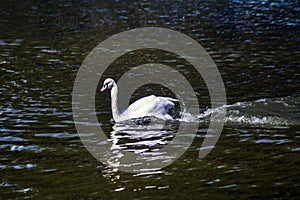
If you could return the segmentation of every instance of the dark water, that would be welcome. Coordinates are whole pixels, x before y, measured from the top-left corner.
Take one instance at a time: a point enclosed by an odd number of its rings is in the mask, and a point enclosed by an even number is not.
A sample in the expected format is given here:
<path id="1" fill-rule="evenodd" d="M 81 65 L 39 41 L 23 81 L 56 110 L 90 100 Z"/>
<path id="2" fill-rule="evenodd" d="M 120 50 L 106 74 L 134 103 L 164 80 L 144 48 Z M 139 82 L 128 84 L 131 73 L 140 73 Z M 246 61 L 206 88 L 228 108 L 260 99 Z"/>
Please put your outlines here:
<path id="1" fill-rule="evenodd" d="M 299 155 L 300 147 L 299 140 L 300 102 L 299 98 L 300 12 L 299 1 L 207 1 L 143 2 L 127 1 L 105 3 L 96 1 L 21 1 L 1 0 L 0 35 L 0 101 L 0 199 L 32 198 L 41 199 L 200 199 L 296 199 L 299 195 Z M 133 174 L 118 171 L 107 167 L 92 157 L 83 145 L 75 128 L 72 115 L 72 90 L 77 71 L 87 54 L 98 44 L 110 36 L 125 30 L 145 26 L 154 26 L 168 28 L 184 33 L 196 40 L 205 48 L 214 60 L 222 76 L 226 89 L 228 104 L 228 113 L 225 126 L 216 146 L 205 159 L 198 159 L 198 152 L 206 132 L 210 101 L 206 86 L 187 71 L 189 80 L 194 83 L 201 106 L 200 123 L 197 134 L 192 145 L 185 154 L 168 167 L 150 172 Z M 160 148 L 174 136 L 176 127 L 170 126 L 168 132 L 154 137 L 147 135 L 140 138 L 133 137 L 121 131 L 113 131 L 113 125 L 110 121 L 109 94 L 96 94 L 97 108 L 102 126 L 108 137 L 119 139 L 119 146 L 132 151 Z M 119 66 L 131 65 L 155 59 L 166 64 L 174 65 L 176 58 L 149 53 L 144 55 L 138 54 L 134 59 L 120 59 L 106 75 L 119 77 Z M 135 93 L 136 97 L 152 91 L 146 88 Z M 167 90 L 161 90 L 162 95 L 170 95 Z"/>

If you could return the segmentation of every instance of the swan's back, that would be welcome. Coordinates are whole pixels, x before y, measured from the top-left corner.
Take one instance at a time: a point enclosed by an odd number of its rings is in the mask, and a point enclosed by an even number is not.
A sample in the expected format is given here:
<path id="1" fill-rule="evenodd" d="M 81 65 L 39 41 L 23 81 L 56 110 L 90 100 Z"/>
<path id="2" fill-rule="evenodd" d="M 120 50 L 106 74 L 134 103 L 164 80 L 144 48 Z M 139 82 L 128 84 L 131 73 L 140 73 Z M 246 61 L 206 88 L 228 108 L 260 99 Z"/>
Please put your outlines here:
<path id="1" fill-rule="evenodd" d="M 173 107 L 176 105 L 172 102 L 174 101 L 178 101 L 178 100 L 167 97 L 158 97 L 154 95 L 150 95 L 137 100 L 128 107 L 128 109 L 123 112 L 122 115 L 123 116 L 127 118 L 137 118 L 147 116 L 153 116 L 162 119 L 166 120 L 170 120 L 173 119 L 168 113 L 169 109 Z"/>

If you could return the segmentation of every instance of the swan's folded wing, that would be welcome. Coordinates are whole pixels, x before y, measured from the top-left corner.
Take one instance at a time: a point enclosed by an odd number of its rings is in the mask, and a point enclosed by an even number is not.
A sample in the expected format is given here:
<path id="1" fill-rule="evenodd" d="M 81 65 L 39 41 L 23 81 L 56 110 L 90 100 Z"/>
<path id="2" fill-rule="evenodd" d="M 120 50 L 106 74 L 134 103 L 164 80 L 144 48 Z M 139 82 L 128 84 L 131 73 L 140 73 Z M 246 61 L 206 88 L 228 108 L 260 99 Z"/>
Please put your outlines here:
<path id="1" fill-rule="evenodd" d="M 127 109 L 126 111 L 132 113 L 147 113 L 150 108 L 154 105 L 156 101 L 155 100 L 157 97 L 153 95 L 149 95 L 151 96 L 142 97 L 144 98 L 139 99 L 131 104 Z"/>
<path id="2" fill-rule="evenodd" d="M 126 115 L 129 117 L 134 117 L 153 116 L 161 116 L 167 114 L 170 108 L 174 107 L 175 104 L 171 101 L 178 101 L 178 100 L 167 97 L 157 97 L 153 95 L 152 95 L 141 98 L 133 103 L 132 103 L 124 113 Z"/>

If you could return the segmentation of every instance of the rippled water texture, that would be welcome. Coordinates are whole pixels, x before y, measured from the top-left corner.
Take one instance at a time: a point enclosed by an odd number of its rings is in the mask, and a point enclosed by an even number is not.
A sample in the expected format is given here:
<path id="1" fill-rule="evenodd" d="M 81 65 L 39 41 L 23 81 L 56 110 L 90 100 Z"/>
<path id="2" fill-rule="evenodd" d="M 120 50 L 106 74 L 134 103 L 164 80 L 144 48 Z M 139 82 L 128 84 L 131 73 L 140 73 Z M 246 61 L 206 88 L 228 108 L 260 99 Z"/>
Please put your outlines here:
<path id="1" fill-rule="evenodd" d="M 0 14 L 0 193 L 0 199 L 32 198 L 41 199 L 241 199 L 296 199 L 299 195 L 299 155 L 300 147 L 299 140 L 300 102 L 299 98 L 300 6 L 298 1 L 176 1 L 172 2 L 122 1 L 103 2 L 99 1 L 30 1 L 2 0 Z M 129 67 L 151 62 L 159 62 L 179 70 L 191 82 L 199 100 L 200 112 L 198 116 L 190 116 L 185 112 L 184 119 L 164 125 L 163 129 L 144 125 L 116 125 L 111 122 L 110 98 L 108 93 L 96 93 L 96 104 L 97 116 L 102 128 L 112 144 L 114 155 L 110 157 L 112 163 L 120 161 L 120 149 L 137 154 L 147 153 L 149 163 L 157 158 L 167 162 L 169 156 L 156 153 L 175 137 L 179 122 L 186 128 L 185 137 L 194 137 L 189 131 L 190 123 L 194 123 L 195 118 L 200 120 L 198 131 L 190 148 L 175 162 L 163 169 L 146 169 L 134 174 L 122 172 L 104 165 L 93 157 L 83 145 L 75 128 L 72 115 L 72 90 L 77 71 L 86 56 L 98 44 L 113 35 L 126 30 L 146 26 L 154 26 L 172 29 L 190 36 L 202 45 L 214 60 L 224 80 L 228 100 L 226 122 L 220 138 L 210 154 L 203 159 L 198 159 L 199 149 L 206 134 L 211 113 L 209 93 L 204 82 L 188 67 L 189 63 L 171 54 L 152 50 L 132 52 L 116 60 L 105 73 L 99 83 L 99 89 L 105 77 L 120 78 L 123 72 Z M 175 96 L 165 87 L 149 85 L 136 90 L 131 101 L 150 93 L 167 96 Z"/>

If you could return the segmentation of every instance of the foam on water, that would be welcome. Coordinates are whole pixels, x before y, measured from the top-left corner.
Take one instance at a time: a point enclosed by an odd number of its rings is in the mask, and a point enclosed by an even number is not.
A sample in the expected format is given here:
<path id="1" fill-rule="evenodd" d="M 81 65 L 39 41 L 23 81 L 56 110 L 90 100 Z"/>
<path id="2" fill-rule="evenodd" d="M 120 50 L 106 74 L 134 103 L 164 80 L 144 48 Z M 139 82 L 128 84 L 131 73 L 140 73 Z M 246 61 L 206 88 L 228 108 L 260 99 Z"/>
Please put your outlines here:
<path id="1" fill-rule="evenodd" d="M 200 119 L 200 123 L 206 123 L 210 121 L 211 114 L 217 114 L 223 112 L 226 108 L 227 112 L 226 118 L 224 119 L 226 124 L 232 124 L 239 125 L 237 124 L 248 125 L 288 125 L 299 125 L 300 119 L 299 110 L 300 112 L 300 98 L 292 97 L 287 97 L 283 98 L 271 98 L 267 99 L 265 98 L 259 99 L 255 101 L 239 102 L 230 105 L 226 105 L 213 109 L 208 109 L 203 112 L 197 116 L 194 116 L 189 113 L 185 111 L 182 112 L 179 121 L 188 122 L 195 122 Z"/>

